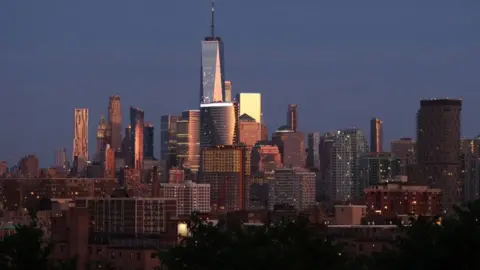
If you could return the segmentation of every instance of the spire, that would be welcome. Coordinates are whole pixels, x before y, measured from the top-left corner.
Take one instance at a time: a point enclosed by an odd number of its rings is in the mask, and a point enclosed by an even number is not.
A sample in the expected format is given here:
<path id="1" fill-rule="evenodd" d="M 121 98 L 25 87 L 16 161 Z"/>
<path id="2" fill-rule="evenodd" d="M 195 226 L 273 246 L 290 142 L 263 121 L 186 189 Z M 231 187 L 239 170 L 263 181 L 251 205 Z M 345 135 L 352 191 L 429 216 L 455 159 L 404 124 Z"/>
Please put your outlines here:
<path id="1" fill-rule="evenodd" d="M 211 37 L 214 38 L 215 36 L 214 30 L 215 26 L 214 21 L 215 5 L 214 0 L 212 0 L 211 18 Z"/>

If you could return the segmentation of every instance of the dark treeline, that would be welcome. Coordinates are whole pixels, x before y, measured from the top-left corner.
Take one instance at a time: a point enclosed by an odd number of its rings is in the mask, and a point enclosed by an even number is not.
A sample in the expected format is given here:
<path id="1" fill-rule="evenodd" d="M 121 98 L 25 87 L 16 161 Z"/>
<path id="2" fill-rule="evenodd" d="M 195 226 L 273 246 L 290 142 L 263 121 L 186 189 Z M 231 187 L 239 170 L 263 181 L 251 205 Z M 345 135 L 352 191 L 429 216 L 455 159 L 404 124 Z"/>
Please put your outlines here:
<path id="1" fill-rule="evenodd" d="M 246 270 L 267 270 L 346 269 L 402 270 L 447 269 L 463 270 L 468 269 L 480 269 L 480 200 L 456 209 L 456 215 L 442 220 L 429 218 L 418 218 L 410 226 L 403 228 L 405 234 L 392 243 L 392 248 L 369 256 L 350 256 L 344 253 L 342 245 L 336 243 L 324 230 L 310 226 L 307 220 L 300 218 L 296 221 L 252 227 L 244 227 L 240 223 L 227 226 L 223 223 L 215 225 L 200 221 L 195 215 L 189 222 L 190 236 L 183 238 L 177 246 L 165 251 L 160 251 L 158 255 L 162 263 L 158 268 L 172 270 Z M 76 269 L 75 260 L 59 262 L 49 260 L 54 244 L 46 244 L 43 240 L 43 231 L 36 226 L 36 220 L 33 216 L 31 224 L 17 227 L 17 232 L 0 242 L 0 269 L 64 269 Z"/>

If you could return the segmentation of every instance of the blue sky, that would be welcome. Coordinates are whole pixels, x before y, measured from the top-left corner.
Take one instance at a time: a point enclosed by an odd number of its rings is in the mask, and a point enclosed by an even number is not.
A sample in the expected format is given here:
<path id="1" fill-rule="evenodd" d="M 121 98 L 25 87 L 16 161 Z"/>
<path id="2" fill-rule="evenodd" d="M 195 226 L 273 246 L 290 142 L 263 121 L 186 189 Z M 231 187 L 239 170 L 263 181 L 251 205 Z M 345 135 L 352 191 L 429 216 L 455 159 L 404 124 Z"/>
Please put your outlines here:
<path id="1" fill-rule="evenodd" d="M 480 132 L 478 121 L 480 93 L 480 0 L 366 1 L 351 0 L 329 1 L 298 0 L 292 1 L 217 0 L 216 32 L 225 40 L 226 78 L 233 81 L 233 92 L 262 92 L 265 119 L 271 131 L 285 122 L 287 103 L 299 103 L 300 129 L 306 132 L 332 130 L 351 127 L 361 127 L 367 135 L 370 117 L 378 117 L 384 120 L 385 146 L 393 139 L 404 136 L 414 136 L 415 114 L 421 97 L 462 97 L 464 101 L 462 124 L 462 136 L 473 136 Z M 25 155 L 35 153 L 40 157 L 42 166 L 53 164 L 54 149 L 65 147 L 71 155 L 73 136 L 73 108 L 86 107 L 90 109 L 90 153 L 95 149 L 95 130 L 101 114 L 107 114 L 108 95 L 119 94 L 122 99 L 124 123 L 128 121 L 127 108 L 131 105 L 144 109 L 146 120 L 153 123 L 158 130 L 161 115 L 196 108 L 199 94 L 200 40 L 209 33 L 210 0 L 142 0 L 92 0 L 74 1 L 52 0 L 0 0 L 0 113 L 5 121 L 0 133 L 0 160 L 6 160 L 12 165 Z M 156 133 L 156 154 L 160 153 Z"/>

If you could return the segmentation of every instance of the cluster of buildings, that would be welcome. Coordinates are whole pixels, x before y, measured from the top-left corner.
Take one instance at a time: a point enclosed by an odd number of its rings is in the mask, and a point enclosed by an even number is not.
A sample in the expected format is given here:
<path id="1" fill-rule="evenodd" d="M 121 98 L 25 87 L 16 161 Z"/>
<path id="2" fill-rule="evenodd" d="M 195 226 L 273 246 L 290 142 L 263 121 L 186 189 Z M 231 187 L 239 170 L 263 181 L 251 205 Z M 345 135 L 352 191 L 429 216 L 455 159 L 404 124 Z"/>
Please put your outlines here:
<path id="1" fill-rule="evenodd" d="M 175 244 L 183 220 L 193 212 L 205 213 L 213 220 L 219 216 L 238 214 L 245 223 L 264 222 L 267 213 L 283 216 L 307 214 L 312 222 L 327 225 L 331 233 L 351 240 L 350 246 L 355 253 L 372 249 L 378 242 L 369 243 L 367 249 L 359 239 L 389 238 L 395 232 L 392 220 L 412 215 L 427 215 L 448 214 L 453 204 L 479 198 L 480 138 L 460 140 L 460 124 L 461 100 L 449 99 L 422 100 L 418 111 L 416 139 L 404 138 L 391 142 L 390 152 L 384 151 L 383 120 L 371 119 L 369 141 L 361 129 L 353 128 L 324 133 L 316 132 L 306 134 L 300 131 L 298 105 L 290 104 L 287 109 L 286 123 L 269 136 L 262 114 L 261 93 L 240 93 L 232 96 L 232 82 L 226 79 L 222 38 L 215 35 L 212 20 L 212 33 L 202 41 L 201 74 L 199 107 L 173 115 L 165 115 L 160 118 L 161 153 L 155 158 L 154 147 L 154 125 L 146 122 L 144 110 L 130 106 L 128 124 L 123 121 L 120 96 L 110 96 L 107 120 L 102 116 L 97 127 L 95 151 L 89 153 L 89 109 L 81 108 L 74 109 L 74 132 L 72 158 L 68 160 L 66 148 L 56 151 L 54 166 L 41 170 L 36 155 L 25 156 L 12 169 L 4 162 L 0 163 L 1 228 L 11 228 L 11 224 L 26 220 L 25 208 L 40 209 L 48 236 L 58 243 L 54 255 L 57 259 L 66 259 L 75 255 L 81 263 L 93 262 L 101 265 L 106 263 L 138 269 L 150 269 L 159 262 L 149 253 Z"/>

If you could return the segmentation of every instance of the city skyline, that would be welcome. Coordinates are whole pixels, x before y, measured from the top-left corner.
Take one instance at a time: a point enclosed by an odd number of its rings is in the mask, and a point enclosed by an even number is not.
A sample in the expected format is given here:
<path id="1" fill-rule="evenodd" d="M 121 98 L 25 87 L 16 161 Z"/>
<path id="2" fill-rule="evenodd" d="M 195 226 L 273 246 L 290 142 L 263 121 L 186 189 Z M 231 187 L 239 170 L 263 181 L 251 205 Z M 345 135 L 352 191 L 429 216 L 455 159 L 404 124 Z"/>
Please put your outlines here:
<path id="1" fill-rule="evenodd" d="M 303 132 L 321 132 L 358 127 L 368 136 L 369 119 L 376 116 L 384 121 L 384 147 L 389 150 L 390 141 L 404 137 L 415 137 L 415 115 L 422 97 L 463 97 L 462 126 L 462 137 L 473 137 L 480 132 L 474 121 L 476 110 L 474 103 L 480 96 L 475 90 L 480 86 L 473 72 L 479 68 L 480 56 L 477 48 L 480 40 L 472 34 L 479 24 L 471 19 L 479 5 L 447 4 L 441 0 L 430 12 L 430 21 L 419 25 L 415 30 L 413 24 L 421 22 L 422 14 L 404 3 L 404 10 L 394 11 L 399 4 L 364 8 L 373 18 L 353 14 L 360 9 L 357 4 L 344 9 L 333 3 L 327 9 L 338 15 L 345 11 L 353 17 L 341 24 L 330 15 L 319 19 L 326 27 L 330 21 L 336 30 L 322 28 L 313 33 L 326 33 L 320 37 L 305 36 L 302 44 L 290 47 L 293 43 L 278 31 L 283 28 L 289 29 L 288 33 L 298 36 L 313 27 L 313 14 L 305 7 L 300 7 L 280 1 L 273 13 L 287 12 L 293 16 L 305 15 L 303 20 L 277 27 L 268 23 L 260 24 L 259 14 L 268 8 L 263 4 L 258 4 L 259 10 L 250 11 L 253 22 L 247 22 L 246 31 L 234 25 L 239 22 L 235 9 L 248 8 L 246 3 L 218 3 L 218 31 L 228 45 L 225 50 L 229 80 L 235 85 L 232 96 L 240 92 L 257 92 L 262 94 L 265 121 L 271 133 L 285 123 L 286 104 L 293 103 L 299 104 L 299 130 Z M 146 112 L 146 119 L 159 131 L 161 114 L 179 115 L 184 110 L 198 108 L 198 65 L 199 39 L 208 32 L 208 13 L 204 2 L 191 4 L 200 8 L 187 11 L 188 22 L 198 22 L 198 27 L 189 23 L 191 38 L 182 37 L 167 42 L 168 48 L 178 47 L 172 58 L 162 48 L 164 40 L 147 37 L 147 32 L 151 31 L 159 35 L 169 31 L 163 28 L 148 28 L 135 35 L 136 42 L 121 42 L 154 18 L 146 7 L 137 7 L 133 12 L 144 12 L 148 15 L 137 24 L 125 21 L 117 27 L 129 26 L 126 37 L 114 33 L 100 39 L 97 47 L 92 35 L 66 36 L 64 47 L 59 40 L 48 41 L 38 34 L 32 35 L 37 26 L 33 23 L 35 16 L 45 16 L 49 4 L 32 13 L 32 21 L 14 24 L 14 30 L 0 28 L 0 33 L 6 30 L 7 43 L 0 50 L 5 58 L 5 73 L 0 72 L 0 82 L 5 82 L 0 97 L 10 101 L 0 108 L 1 115 L 14 115 L 17 121 L 2 137 L 2 160 L 6 160 L 10 166 L 16 164 L 21 157 L 33 153 L 38 155 L 42 166 L 53 165 L 52 154 L 57 148 L 66 148 L 71 160 L 72 121 L 74 108 L 89 108 L 89 153 L 93 154 L 94 128 L 101 114 L 107 115 L 108 96 L 119 94 L 122 99 L 122 115 L 128 115 L 128 107 L 134 104 Z M 92 11 L 93 23 L 84 25 L 60 16 L 52 16 L 50 23 L 65 20 L 64 25 L 93 30 L 96 22 L 102 30 L 118 29 L 99 19 L 101 15 Z M 6 24 L 13 19 L 9 12 L 25 10 L 28 4 L 15 4 L 1 3 L 7 8 L 0 8 L 0 14 Z M 381 25 L 367 30 L 374 19 L 384 19 L 386 25 L 394 26 L 396 36 L 385 32 Z M 254 23 L 260 28 L 254 33 L 257 46 L 246 46 L 243 40 Z M 352 28 L 362 16 L 360 22 L 362 37 L 350 30 L 345 37 L 338 36 L 338 31 Z M 80 5 L 82 12 L 89 4 L 57 3 L 59 9 L 76 14 L 70 8 Z M 55 26 L 49 30 L 53 35 L 63 34 L 66 26 Z M 116 68 L 88 71 L 99 63 Z M 155 132 L 155 156 L 159 153 L 159 132 Z M 83 39 L 87 49 L 75 46 L 73 41 Z M 42 76 L 47 59 L 51 61 L 45 69 L 56 76 Z M 345 46 L 355 35 L 358 40 L 354 47 Z M 279 22 L 281 15 L 270 15 L 273 22 Z M 304 74 L 292 72 L 291 63 Z M 118 9 L 126 11 L 126 5 L 120 1 Z M 180 23 L 178 31 L 185 30 L 188 25 Z M 146 54 L 160 55 L 147 61 Z M 110 45 L 123 44 L 111 52 Z M 272 30 L 266 35 L 260 35 L 261 30 Z M 295 52 L 307 51 L 294 59 Z M 113 22 L 120 22 L 120 17 L 112 16 Z M 73 55 L 82 51 L 82 60 Z M 408 23 L 402 19 L 407 15 L 411 16 Z M 29 44 L 42 44 L 33 49 Z M 146 53 L 139 53 L 140 48 L 146 49 Z M 33 133 L 37 138 L 27 140 Z M 419 36 L 422 32 L 430 34 L 423 37 Z M 416 49 L 409 47 L 418 42 Z M 31 35 L 33 41 L 24 40 Z M 59 53 L 54 48 L 64 48 Z M 326 11 L 317 6 L 322 14 Z M 457 19 L 446 20 L 449 16 Z"/>

